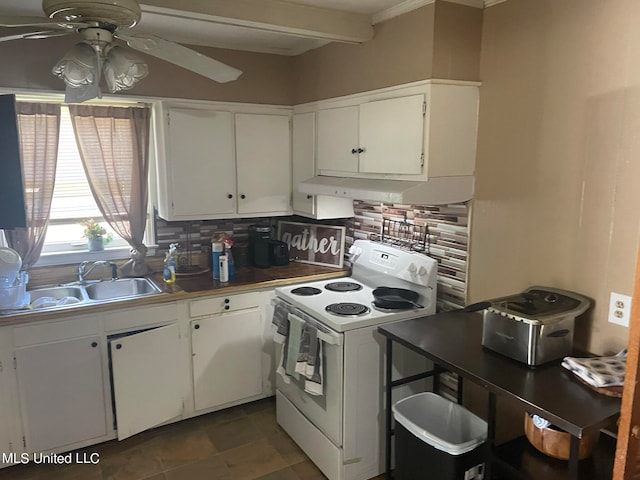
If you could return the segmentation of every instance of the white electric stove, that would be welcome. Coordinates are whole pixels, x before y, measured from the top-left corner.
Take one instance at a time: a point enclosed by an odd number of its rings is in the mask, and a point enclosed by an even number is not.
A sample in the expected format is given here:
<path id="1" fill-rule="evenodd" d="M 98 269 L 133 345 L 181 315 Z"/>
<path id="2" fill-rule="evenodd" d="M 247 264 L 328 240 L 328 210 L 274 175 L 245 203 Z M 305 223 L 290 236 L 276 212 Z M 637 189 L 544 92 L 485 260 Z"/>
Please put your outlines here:
<path id="1" fill-rule="evenodd" d="M 350 277 L 312 282 L 277 288 L 275 302 L 285 306 L 289 312 L 312 324 L 322 332 L 324 395 L 317 397 L 306 393 L 302 382 L 278 376 L 276 380 L 277 417 L 280 424 L 330 480 L 351 480 L 372 478 L 384 471 L 384 414 L 384 341 L 376 329 L 380 324 L 428 315 L 435 313 L 437 261 L 426 255 L 367 240 L 357 240 L 349 251 L 352 273 Z M 397 308 L 380 308 L 374 299 L 373 290 L 382 286 L 412 290 L 418 295 L 415 302 L 423 307 Z M 409 365 L 418 361 L 407 352 L 393 355 L 400 362 L 394 367 L 404 375 L 412 373 Z M 416 371 L 425 367 L 421 358 Z"/>

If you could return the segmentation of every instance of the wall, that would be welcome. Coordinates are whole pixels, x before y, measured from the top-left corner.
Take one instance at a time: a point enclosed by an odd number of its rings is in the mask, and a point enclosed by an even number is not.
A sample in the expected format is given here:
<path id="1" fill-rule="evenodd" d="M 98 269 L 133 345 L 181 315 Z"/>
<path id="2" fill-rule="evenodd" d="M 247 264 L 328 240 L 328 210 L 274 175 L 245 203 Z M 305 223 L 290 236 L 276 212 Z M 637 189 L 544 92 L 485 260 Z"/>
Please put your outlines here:
<path id="1" fill-rule="evenodd" d="M 465 80 L 477 80 L 479 75 L 479 49 L 482 25 L 482 10 L 438 0 L 433 3 L 374 26 L 374 39 L 361 45 L 332 43 L 295 57 L 293 66 L 295 95 L 295 104 L 303 103 L 361 92 L 431 78 L 441 78 Z"/>
<path id="2" fill-rule="evenodd" d="M 266 104 L 289 105 L 293 104 L 293 92 L 292 57 L 195 46 L 190 48 L 244 71 L 237 81 L 220 84 L 184 69 L 147 55 L 138 53 L 148 63 L 150 74 L 132 89 L 116 95 L 146 96 L 225 101 L 234 101 Z M 0 42 L 0 57 L 3 61 L 3 66 L 0 70 L 0 87 L 54 91 L 64 91 L 64 82 L 51 74 L 51 69 L 73 44 L 78 43 L 78 36 L 70 36 L 41 40 L 26 40 L 6 42 Z"/>
<path id="3" fill-rule="evenodd" d="M 485 9 L 481 61 L 481 92 L 475 202 L 472 209 L 469 302 L 520 291 L 533 284 L 556 286 L 585 294 L 595 300 L 595 307 L 577 323 L 576 342 L 596 354 L 617 351 L 626 345 L 628 329 L 606 322 L 610 291 L 631 295 L 640 227 L 638 208 L 640 201 L 640 34 L 640 2 L 629 0 L 610 2 L 585 2 L 578 0 L 510 0 Z"/>

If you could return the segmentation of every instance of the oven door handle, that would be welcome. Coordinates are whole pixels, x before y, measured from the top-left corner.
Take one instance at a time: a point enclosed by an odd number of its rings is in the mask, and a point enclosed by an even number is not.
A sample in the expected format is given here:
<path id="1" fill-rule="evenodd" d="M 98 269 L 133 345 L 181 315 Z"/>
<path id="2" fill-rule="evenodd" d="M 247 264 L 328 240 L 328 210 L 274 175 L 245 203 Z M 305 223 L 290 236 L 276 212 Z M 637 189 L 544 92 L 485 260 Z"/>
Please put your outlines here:
<path id="1" fill-rule="evenodd" d="M 343 344 L 343 334 L 332 331 L 315 319 L 301 310 L 289 304 L 285 301 L 275 297 L 270 303 L 274 306 L 280 304 L 286 306 L 288 313 L 292 313 L 299 317 L 309 324 L 316 328 L 317 332 L 317 338 L 328 344 L 340 346 Z"/>
<path id="2" fill-rule="evenodd" d="M 343 339 L 342 335 L 336 334 L 332 334 L 326 333 L 318 329 L 317 334 L 317 338 L 328 344 L 341 346 L 343 342 Z"/>

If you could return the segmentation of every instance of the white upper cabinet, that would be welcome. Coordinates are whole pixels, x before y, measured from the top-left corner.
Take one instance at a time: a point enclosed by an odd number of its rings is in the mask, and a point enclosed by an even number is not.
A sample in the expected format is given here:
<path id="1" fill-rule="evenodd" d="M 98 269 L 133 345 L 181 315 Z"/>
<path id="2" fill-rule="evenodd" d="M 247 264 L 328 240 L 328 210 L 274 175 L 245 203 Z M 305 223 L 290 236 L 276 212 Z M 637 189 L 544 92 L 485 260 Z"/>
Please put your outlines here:
<path id="1" fill-rule="evenodd" d="M 428 80 L 297 106 L 293 109 L 297 115 L 317 111 L 317 157 L 316 174 L 331 176 L 424 181 L 432 177 L 473 175 L 475 166 L 479 90 L 477 82 Z"/>
<path id="2" fill-rule="evenodd" d="M 358 157 L 359 137 L 358 132 L 359 110 L 357 106 L 335 108 L 323 109 L 318 111 L 318 159 L 317 166 L 318 170 L 324 170 L 344 172 L 359 172 Z"/>
<path id="3" fill-rule="evenodd" d="M 370 173 L 410 174 L 422 174 L 423 156 L 424 110 L 426 106 L 424 95 L 413 95 L 398 98 L 368 102 L 360 105 L 359 126 L 359 171 Z"/>
<path id="4" fill-rule="evenodd" d="M 170 104 L 159 107 L 156 113 L 157 145 L 158 214 L 166 220 L 187 220 L 233 218 L 250 215 L 255 216 L 286 215 L 291 213 L 291 158 L 290 109 L 255 106 L 256 113 L 243 111 L 253 108 L 231 104 L 196 104 Z"/>
<path id="5" fill-rule="evenodd" d="M 297 188 L 297 184 L 314 176 L 315 172 L 315 134 L 316 114 L 312 112 L 303 114 L 297 114 L 293 116 L 292 141 L 292 175 L 293 191 L 292 196 L 294 213 L 303 212 L 301 213 L 312 215 L 314 214 L 314 196 L 299 192 Z"/>
<path id="6" fill-rule="evenodd" d="M 166 164 L 168 185 L 167 192 L 168 214 L 165 210 L 161 213 L 177 219 L 204 218 L 219 214 L 231 214 L 235 212 L 235 176 L 233 116 L 230 112 L 198 109 L 172 108 L 166 112 L 167 132 L 166 144 L 167 160 Z"/>
<path id="7" fill-rule="evenodd" d="M 290 115 L 236 114 L 235 119 L 236 135 L 238 210 L 239 214 L 291 214 L 291 148 Z"/>
<path id="8" fill-rule="evenodd" d="M 292 140 L 293 162 L 292 170 L 293 180 L 293 207 L 294 213 L 302 216 L 319 219 L 340 218 L 349 218 L 354 216 L 353 203 L 351 199 L 308 194 L 299 192 L 297 188 L 297 184 L 314 176 L 315 168 L 316 112 L 293 115 L 293 127 Z"/>
<path id="9" fill-rule="evenodd" d="M 325 109 L 318 112 L 318 170 L 335 172 L 399 174 L 422 174 L 424 115 L 424 95 L 413 95 L 404 97 L 368 102 L 355 106 Z"/>

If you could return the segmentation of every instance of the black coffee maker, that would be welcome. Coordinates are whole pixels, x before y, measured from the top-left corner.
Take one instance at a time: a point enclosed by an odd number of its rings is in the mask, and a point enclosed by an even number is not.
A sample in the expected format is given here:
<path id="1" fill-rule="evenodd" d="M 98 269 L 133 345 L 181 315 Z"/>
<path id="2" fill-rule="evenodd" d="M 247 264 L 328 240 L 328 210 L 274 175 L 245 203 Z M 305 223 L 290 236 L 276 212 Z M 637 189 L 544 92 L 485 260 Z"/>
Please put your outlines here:
<path id="1" fill-rule="evenodd" d="M 250 263 L 254 266 L 260 268 L 266 268 L 271 265 L 270 258 L 270 250 L 271 230 L 270 226 L 252 225 L 249 228 L 249 236 L 248 251 Z"/>

